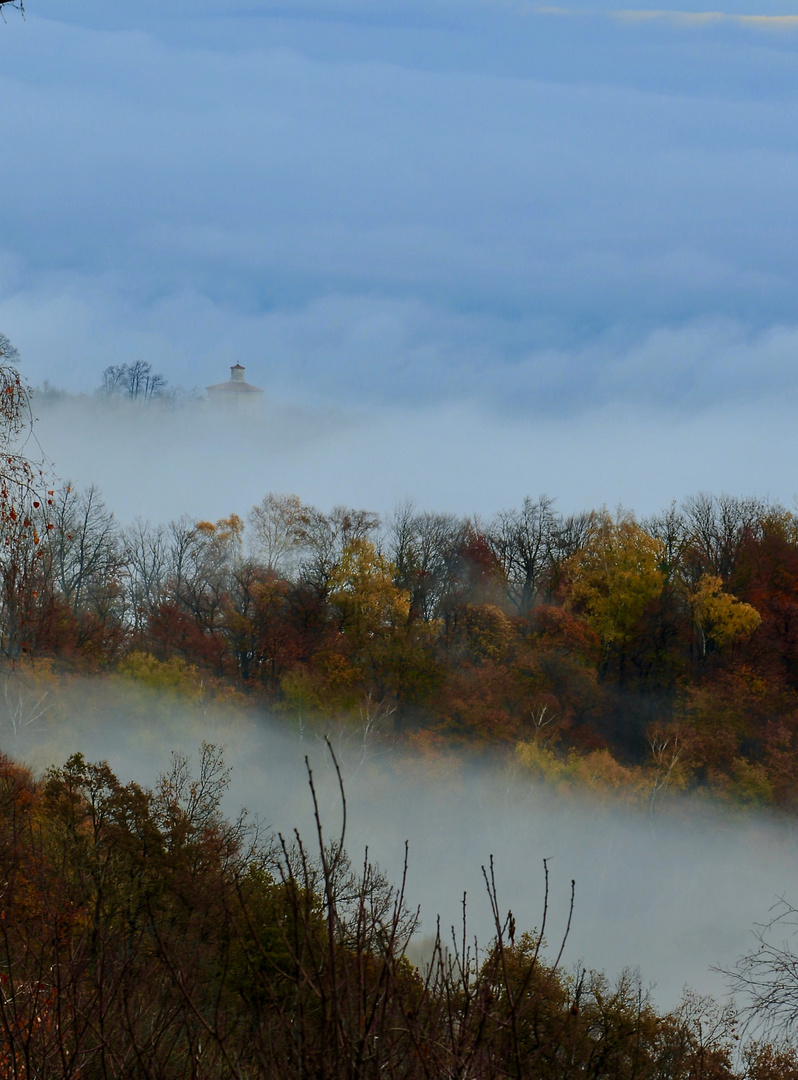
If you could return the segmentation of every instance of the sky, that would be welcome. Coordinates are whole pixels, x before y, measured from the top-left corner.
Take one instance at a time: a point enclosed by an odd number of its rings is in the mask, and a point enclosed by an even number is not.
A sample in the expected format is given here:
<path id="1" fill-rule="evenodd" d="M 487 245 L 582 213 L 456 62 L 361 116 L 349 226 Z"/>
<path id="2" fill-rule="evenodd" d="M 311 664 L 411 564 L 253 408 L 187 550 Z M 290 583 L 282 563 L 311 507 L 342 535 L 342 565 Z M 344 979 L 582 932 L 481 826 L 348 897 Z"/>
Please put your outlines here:
<path id="1" fill-rule="evenodd" d="M 621 502 L 645 514 L 701 488 L 794 499 L 798 392 L 798 246 L 794 241 L 798 171 L 798 2 L 721 0 L 707 13 L 699 3 L 537 5 L 516 0 L 218 0 L 145 0 L 132 6 L 92 0 L 29 0 L 25 19 L 9 10 L 0 31 L 4 198 L 0 218 L 0 328 L 20 349 L 26 378 L 90 394 L 108 364 L 146 359 L 173 384 L 202 387 L 222 380 L 235 361 L 266 391 L 268 432 L 252 437 L 250 476 L 231 493 L 229 441 L 206 427 L 176 451 L 173 432 L 152 448 L 166 473 L 157 495 L 177 512 L 222 514 L 270 489 L 294 490 L 308 501 L 366 503 L 380 511 L 407 495 L 438 510 L 491 512 L 545 490 L 569 509 Z M 62 475 L 100 484 L 121 514 L 146 513 L 152 489 L 121 497 L 136 481 L 113 479 L 134 435 L 103 434 L 90 423 L 46 424 L 39 435 Z M 202 509 L 187 495 L 202 482 L 185 464 L 202 458 L 202 439 L 213 442 L 216 465 Z M 292 445 L 274 446 L 273 432 L 290 426 L 301 417 Z"/>

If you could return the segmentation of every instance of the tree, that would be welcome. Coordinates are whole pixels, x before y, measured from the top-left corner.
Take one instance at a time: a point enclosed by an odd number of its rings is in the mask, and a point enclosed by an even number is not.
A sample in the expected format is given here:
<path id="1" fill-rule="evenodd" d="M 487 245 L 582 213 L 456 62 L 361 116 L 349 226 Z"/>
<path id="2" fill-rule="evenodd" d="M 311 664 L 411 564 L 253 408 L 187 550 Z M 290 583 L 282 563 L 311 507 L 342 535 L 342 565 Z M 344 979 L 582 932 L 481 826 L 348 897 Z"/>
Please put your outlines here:
<path id="1" fill-rule="evenodd" d="M 121 554 L 118 530 L 113 514 L 107 509 L 97 488 L 93 485 L 84 492 L 79 492 L 71 482 L 58 490 L 53 502 L 52 519 L 54 529 L 50 531 L 50 547 L 53 559 L 55 579 L 62 595 L 75 617 L 88 610 L 108 615 L 109 587 L 116 577 L 121 561 Z"/>
<path id="2" fill-rule="evenodd" d="M 501 513 L 487 535 L 491 548 L 500 562 L 507 584 L 508 597 L 520 616 L 526 614 L 538 598 L 545 580 L 550 576 L 558 545 L 560 522 L 554 511 L 554 501 L 542 495 L 535 503 L 527 496 L 520 511 L 512 511 Z"/>
<path id="3" fill-rule="evenodd" d="M 125 382 L 127 369 L 127 365 L 110 365 L 103 371 L 103 380 L 101 388 L 101 392 L 108 396 L 124 393 L 125 387 Z"/>
<path id="4" fill-rule="evenodd" d="M 299 557 L 308 537 L 308 533 L 315 511 L 310 507 L 305 506 L 296 495 L 278 495 L 269 492 L 250 512 L 249 521 L 252 536 L 251 547 L 266 569 L 289 577 L 295 569 Z"/>
<path id="5" fill-rule="evenodd" d="M 349 657 L 360 673 L 360 681 L 365 683 L 367 695 L 375 690 L 379 701 L 389 692 L 397 693 L 399 685 L 405 682 L 401 674 L 409 675 L 415 665 L 410 662 L 413 642 L 418 642 L 418 636 L 410 624 L 410 594 L 395 584 L 393 566 L 385 557 L 379 554 L 369 540 L 357 538 L 346 545 L 330 579 L 330 603 L 338 614 L 339 626 L 348 647 Z"/>
<path id="6" fill-rule="evenodd" d="M 768 922 L 755 928 L 756 947 L 740 959 L 734 968 L 725 971 L 732 992 L 745 1000 L 742 1015 L 746 1030 L 792 1043 L 798 1033 L 798 954 L 794 947 L 798 925 L 798 909 L 783 897 L 777 901 L 772 909 L 772 916 Z"/>
<path id="7" fill-rule="evenodd" d="M 281 676 L 296 662 L 302 651 L 302 640 L 293 621 L 290 598 L 293 590 L 290 582 L 250 561 L 245 561 L 233 569 L 224 615 L 225 630 L 238 659 L 238 667 L 241 678 L 245 681 L 257 674 L 265 685 L 275 693 L 279 688 Z"/>
<path id="8" fill-rule="evenodd" d="M 466 541 L 467 525 L 453 515 L 417 512 L 411 502 L 397 507 L 389 523 L 388 540 L 390 558 L 395 568 L 396 583 L 411 595 L 411 616 L 429 622 L 441 617 L 446 597 L 452 586 L 454 570 L 460 549 Z"/>
<path id="9" fill-rule="evenodd" d="M 582 549 L 570 559 L 567 565 L 566 606 L 582 613 L 599 637 L 605 652 L 605 670 L 612 652 L 619 657 L 619 669 L 622 677 L 625 658 L 641 619 L 648 606 L 661 595 L 665 582 L 665 574 L 662 567 L 665 552 L 662 542 L 650 536 L 635 521 L 631 514 L 620 513 L 614 518 L 605 510 L 595 515 L 589 537 Z"/>
<path id="10" fill-rule="evenodd" d="M 235 513 L 214 523 L 183 518 L 170 524 L 168 532 L 168 556 L 169 566 L 164 601 L 152 621 L 153 632 L 169 653 L 177 647 L 190 659 L 199 658 L 215 667 L 219 674 L 224 674 L 228 642 L 225 623 L 225 616 L 233 573 L 242 563 L 242 541 L 244 522 Z"/>
<path id="11" fill-rule="evenodd" d="M 138 360 L 131 364 L 111 365 L 103 371 L 103 383 L 99 391 L 107 396 L 123 396 L 134 401 L 148 402 L 165 394 L 168 383 L 163 375 L 153 372 L 151 363 Z"/>
<path id="12" fill-rule="evenodd" d="M 379 516 L 372 512 L 336 505 L 328 515 L 314 508 L 309 508 L 302 538 L 302 553 L 299 572 L 300 580 L 314 591 L 320 599 L 326 599 L 330 592 L 332 577 L 348 544 L 367 540 L 379 527 Z"/>
<path id="13" fill-rule="evenodd" d="M 712 496 L 702 492 L 685 500 L 684 511 L 688 533 L 688 541 L 684 559 L 686 573 L 691 584 L 695 584 L 703 573 L 708 573 L 721 578 L 726 584 L 734 572 L 747 540 L 761 535 L 763 522 L 772 516 L 775 508 L 763 500 L 752 498 L 740 499 L 728 495 Z"/>
<path id="14" fill-rule="evenodd" d="M 136 638 L 145 635 L 151 618 L 165 598 L 168 568 L 168 546 L 166 530 L 161 526 L 153 526 L 139 518 L 123 533 L 122 570 L 126 595 L 125 608 L 126 620 Z"/>
<path id="15" fill-rule="evenodd" d="M 686 515 L 673 501 L 665 510 L 643 521 L 642 525 L 648 534 L 661 542 L 664 549 L 664 566 L 668 577 L 683 573 L 685 556 L 690 542 L 690 526 Z"/>
<path id="16" fill-rule="evenodd" d="M 340 614 L 340 629 L 350 637 L 356 649 L 363 649 L 390 628 L 406 623 L 409 615 L 410 601 L 408 594 L 394 583 L 394 569 L 387 559 L 379 555 L 370 541 L 358 538 L 348 543 L 331 575 L 331 602 Z"/>
<path id="17" fill-rule="evenodd" d="M 699 580 L 694 591 L 689 595 L 694 622 L 698 635 L 701 658 L 706 656 L 708 641 L 720 648 L 738 639 L 749 637 L 761 622 L 761 618 L 756 609 L 724 591 L 722 581 L 720 577 L 705 572 Z"/>
<path id="18" fill-rule="evenodd" d="M 31 617 L 42 569 L 43 549 L 40 541 L 50 528 L 49 515 L 53 492 L 47 490 L 43 462 L 35 462 L 27 453 L 28 445 L 35 445 L 30 388 L 23 382 L 15 365 L 19 359 L 19 353 L 6 336 L 0 334 L 0 617 L 0 650 L 14 660 L 27 648 L 26 640 L 31 628 Z"/>

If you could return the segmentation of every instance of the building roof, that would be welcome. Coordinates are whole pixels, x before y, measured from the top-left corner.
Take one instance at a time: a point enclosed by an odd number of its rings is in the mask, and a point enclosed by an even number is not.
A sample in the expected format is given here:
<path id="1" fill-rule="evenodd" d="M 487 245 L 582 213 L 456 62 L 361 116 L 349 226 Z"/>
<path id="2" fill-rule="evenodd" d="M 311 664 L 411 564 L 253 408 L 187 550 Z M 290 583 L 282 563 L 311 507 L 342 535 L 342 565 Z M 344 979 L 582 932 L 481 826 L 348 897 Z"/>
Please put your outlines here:
<path id="1" fill-rule="evenodd" d="M 264 390 L 242 380 L 238 381 L 229 380 L 225 382 L 205 387 L 208 392 L 232 393 L 243 394 L 263 394 Z"/>
<path id="2" fill-rule="evenodd" d="M 245 369 L 242 365 L 237 363 L 231 367 L 231 374 L 230 379 L 225 382 L 206 387 L 207 391 L 212 394 L 230 394 L 243 395 L 262 394 L 264 390 L 244 381 L 243 376 Z"/>

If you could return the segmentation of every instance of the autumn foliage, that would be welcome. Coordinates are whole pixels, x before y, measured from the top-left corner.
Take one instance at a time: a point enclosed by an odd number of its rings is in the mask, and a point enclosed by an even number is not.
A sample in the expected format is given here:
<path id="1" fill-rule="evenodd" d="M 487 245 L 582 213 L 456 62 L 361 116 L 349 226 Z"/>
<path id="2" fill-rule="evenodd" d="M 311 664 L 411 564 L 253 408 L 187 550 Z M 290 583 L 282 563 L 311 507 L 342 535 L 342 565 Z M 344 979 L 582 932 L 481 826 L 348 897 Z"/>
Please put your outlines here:
<path id="1" fill-rule="evenodd" d="M 250 1080 L 276 1078 L 432 1080 L 441 1077 L 531 1080 L 785 1080 L 796 1073 L 796 1055 L 783 1046 L 759 1042 L 748 1046 L 741 1071 L 735 1067 L 736 1026 L 733 1010 L 688 993 L 673 1012 L 658 1013 L 637 976 L 625 971 L 615 982 L 585 968 L 562 969 L 560 948 L 547 950 L 548 875 L 546 870 L 539 931 L 522 933 L 501 909 L 491 864 L 483 871 L 496 934 L 484 949 L 470 943 L 465 917 L 461 930 L 436 937 L 426 964 L 416 968 L 406 954 L 417 920 L 404 903 L 403 886 L 394 887 L 366 860 L 356 869 L 346 855 L 343 835 L 327 838 L 308 773 L 319 835 L 309 848 L 300 837 L 258 836 L 243 819 L 231 824 L 218 811 L 228 774 L 218 749 L 204 744 L 196 771 L 179 756 L 153 790 L 121 783 L 105 763 L 89 763 L 79 754 L 40 778 L 0 756 L 0 1069 L 9 1079 Z"/>
<path id="2" fill-rule="evenodd" d="M 579 774 L 578 761 L 601 752 L 611 774 L 632 777 L 643 798 L 690 786 L 743 802 L 798 807 L 798 538 L 798 521 L 774 503 L 702 495 L 647 521 L 604 510 L 566 517 L 544 498 L 485 522 L 400 508 L 384 522 L 370 512 L 339 507 L 326 514 L 292 496 L 269 495 L 244 519 L 234 514 L 212 522 L 183 518 L 164 525 L 119 526 L 96 490 L 58 484 L 33 501 L 34 477 L 28 478 L 6 519 L 0 621 L 2 648 L 9 663 L 47 657 L 66 670 L 131 670 L 128 658 L 144 656 L 167 672 L 176 661 L 294 721 L 337 720 L 421 748 L 431 735 L 454 746 L 517 752 L 517 760 L 557 781 Z M 670 747 L 671 765 L 663 772 L 663 746 Z"/>

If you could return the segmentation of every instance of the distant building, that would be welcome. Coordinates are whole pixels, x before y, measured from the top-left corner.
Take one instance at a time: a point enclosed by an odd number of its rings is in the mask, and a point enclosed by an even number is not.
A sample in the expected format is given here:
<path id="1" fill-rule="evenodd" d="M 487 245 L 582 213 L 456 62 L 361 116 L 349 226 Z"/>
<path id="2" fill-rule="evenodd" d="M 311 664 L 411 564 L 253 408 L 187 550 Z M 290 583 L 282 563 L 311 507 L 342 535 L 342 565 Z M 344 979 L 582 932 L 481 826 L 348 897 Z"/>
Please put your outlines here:
<path id="1" fill-rule="evenodd" d="M 256 412 L 260 410 L 264 391 L 244 380 L 244 366 L 237 364 L 231 367 L 230 379 L 225 382 L 206 387 L 211 404 L 228 409 L 244 409 L 250 412 Z"/>

